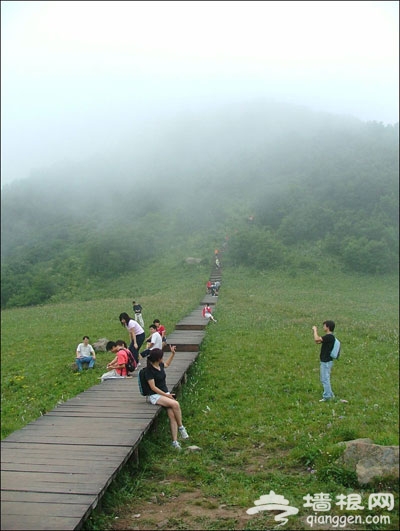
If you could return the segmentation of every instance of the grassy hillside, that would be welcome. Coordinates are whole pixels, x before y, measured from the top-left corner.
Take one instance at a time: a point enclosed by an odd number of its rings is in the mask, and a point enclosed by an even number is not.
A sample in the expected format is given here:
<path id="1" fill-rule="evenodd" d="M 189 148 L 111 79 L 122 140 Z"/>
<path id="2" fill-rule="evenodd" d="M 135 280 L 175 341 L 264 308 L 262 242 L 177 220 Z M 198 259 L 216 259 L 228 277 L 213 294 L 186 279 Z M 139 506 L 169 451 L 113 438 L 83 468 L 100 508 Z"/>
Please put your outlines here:
<path id="1" fill-rule="evenodd" d="M 147 138 L 145 146 L 129 137 L 120 147 L 120 153 L 108 153 L 84 164 L 65 164 L 46 169 L 28 179 L 3 187 L 1 202 L 2 260 L 1 309 L 33 305 L 69 298 L 90 284 L 137 272 L 149 262 L 162 259 L 172 251 L 193 248 L 209 257 L 208 242 L 230 238 L 233 265 L 253 266 L 259 269 L 296 269 L 310 259 L 303 260 L 305 250 L 313 254 L 321 250 L 343 270 L 373 274 L 392 274 L 398 272 L 398 126 L 389 126 L 319 113 L 291 106 L 273 106 L 260 102 L 241 102 L 205 114 L 180 117 L 159 129 L 156 137 Z M 250 227 L 247 221 L 251 215 L 254 220 Z"/>
<path id="2" fill-rule="evenodd" d="M 376 492 L 395 492 L 396 508 L 390 513 L 391 523 L 383 529 L 398 529 L 398 482 L 377 483 L 366 488 L 358 486 L 355 476 L 337 466 L 334 461 L 340 452 L 336 443 L 360 437 L 370 437 L 376 444 L 398 445 L 398 277 L 356 276 L 330 271 L 291 275 L 281 272 L 255 272 L 248 269 L 225 267 L 216 313 L 218 324 L 209 327 L 199 358 L 180 397 L 185 423 L 193 443 L 203 449 L 197 454 L 171 454 L 169 429 L 166 417 L 162 418 L 156 432 L 148 435 L 142 445 L 139 468 L 130 464 L 106 494 L 102 512 L 92 516 L 86 529 L 154 529 L 162 519 L 164 529 L 269 529 L 275 525 L 273 515 L 264 513 L 251 518 L 244 513 L 258 498 L 271 490 L 286 497 L 301 512 L 290 520 L 291 529 L 309 529 L 303 519 L 313 511 L 302 507 L 307 493 L 324 492 L 334 495 L 358 493 L 365 505 L 369 494 Z M 97 383 L 108 355 L 99 355 L 99 362 L 94 374 L 75 375 L 68 369 L 77 343 L 86 332 L 94 339 L 105 336 L 113 338 L 125 335 L 117 320 L 119 312 L 128 310 L 139 285 L 145 319 L 159 317 L 171 331 L 176 322 L 199 303 L 210 268 L 198 266 L 192 269 L 159 268 L 159 288 L 155 268 L 137 278 L 127 277 L 116 291 L 119 297 L 2 311 L 2 436 L 76 393 Z M 343 353 L 332 372 L 332 386 L 338 400 L 333 403 L 320 404 L 321 388 L 319 381 L 319 347 L 313 342 L 311 328 L 315 323 L 321 332 L 323 319 L 335 319 Z M 385 510 L 365 510 L 362 516 L 388 514 Z M 333 507 L 332 514 L 343 516 L 352 512 Z M 179 508 L 171 515 L 167 509 L 176 499 Z M 368 525 L 362 529 L 379 529 L 383 527 Z M 195 516 L 197 506 L 203 516 Z"/>
<path id="3" fill-rule="evenodd" d="M 379 445 L 398 445 L 398 312 L 397 279 L 347 276 L 340 274 L 299 276 L 295 278 L 279 273 L 252 274 L 246 269 L 224 270 L 223 283 L 216 311 L 218 324 L 209 326 L 200 356 L 180 397 L 185 424 L 191 437 L 190 443 L 203 448 L 199 453 L 171 454 L 169 429 L 166 417 L 157 431 L 146 438 L 141 448 L 140 465 L 128 467 L 107 495 L 101 512 L 88 522 L 87 529 L 202 529 L 271 529 L 277 525 L 270 512 L 249 518 L 245 512 L 260 496 L 272 490 L 290 500 L 290 504 L 300 509 L 298 516 L 290 518 L 290 530 L 311 529 L 304 519 L 313 513 L 311 509 L 303 508 L 303 496 L 318 492 L 329 493 L 333 500 L 338 495 L 359 494 L 365 505 L 372 492 L 391 492 L 395 494 L 396 507 L 390 514 L 391 522 L 382 526 L 364 524 L 363 529 L 395 529 L 398 524 L 398 481 L 377 483 L 361 489 L 355 475 L 336 465 L 335 461 L 341 451 L 336 443 L 361 437 L 369 437 Z M 313 342 L 311 326 L 316 323 L 320 329 L 325 318 L 335 319 L 337 336 L 342 340 L 343 352 L 332 373 L 332 385 L 338 399 L 332 403 L 318 403 L 322 390 L 319 381 L 319 347 Z M 333 507 L 329 514 L 342 519 L 355 513 Z M 388 515 L 388 510 L 358 511 L 363 517 Z"/>

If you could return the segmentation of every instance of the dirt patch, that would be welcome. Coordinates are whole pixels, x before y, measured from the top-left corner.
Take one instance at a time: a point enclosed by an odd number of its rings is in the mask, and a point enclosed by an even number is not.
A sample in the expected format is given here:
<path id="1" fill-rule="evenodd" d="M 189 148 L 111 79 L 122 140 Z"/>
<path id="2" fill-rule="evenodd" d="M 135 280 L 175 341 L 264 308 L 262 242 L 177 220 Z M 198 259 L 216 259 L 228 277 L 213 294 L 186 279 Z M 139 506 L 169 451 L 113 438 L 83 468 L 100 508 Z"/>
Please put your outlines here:
<path id="1" fill-rule="evenodd" d="M 122 515 L 116 519 L 112 527 L 113 531 L 130 530 L 175 530 L 179 529 L 192 530 L 208 529 L 207 522 L 215 522 L 219 520 L 221 529 L 241 530 L 245 528 L 246 524 L 252 517 L 246 514 L 246 508 L 233 506 L 219 505 L 215 499 L 204 497 L 200 491 L 195 491 L 188 493 L 183 493 L 176 497 L 154 496 L 153 500 L 144 503 L 129 514 Z"/>

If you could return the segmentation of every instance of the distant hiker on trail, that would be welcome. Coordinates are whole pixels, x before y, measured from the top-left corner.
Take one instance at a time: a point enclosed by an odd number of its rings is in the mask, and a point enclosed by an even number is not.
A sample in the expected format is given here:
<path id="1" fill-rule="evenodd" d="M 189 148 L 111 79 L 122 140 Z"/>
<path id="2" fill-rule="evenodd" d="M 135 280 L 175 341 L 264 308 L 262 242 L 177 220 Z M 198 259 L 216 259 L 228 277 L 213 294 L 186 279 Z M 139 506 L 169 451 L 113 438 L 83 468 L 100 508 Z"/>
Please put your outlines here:
<path id="1" fill-rule="evenodd" d="M 125 312 L 119 315 L 119 319 L 121 323 L 121 325 L 125 327 L 129 333 L 130 341 L 129 349 L 132 353 L 135 359 L 136 363 L 139 363 L 139 351 L 145 339 L 145 333 L 142 327 L 133 319 Z"/>
<path id="2" fill-rule="evenodd" d="M 314 337 L 314 341 L 318 344 L 321 344 L 320 357 L 320 378 L 323 388 L 323 394 L 320 402 L 325 402 L 335 397 L 331 387 L 330 377 L 333 361 L 330 355 L 332 351 L 335 341 L 335 337 L 333 334 L 335 327 L 334 321 L 328 320 L 323 322 L 323 329 L 326 334 L 322 337 L 318 335 L 317 327 L 313 325 L 312 329 Z"/>
<path id="3" fill-rule="evenodd" d="M 207 319 L 209 320 L 207 321 L 211 320 L 216 323 L 217 323 L 217 320 L 213 317 L 211 308 L 209 305 L 205 305 L 203 309 L 202 310 L 202 316 Z"/>
<path id="4" fill-rule="evenodd" d="M 89 336 L 83 336 L 83 342 L 79 343 L 76 350 L 76 357 L 75 361 L 79 372 L 82 372 L 83 369 L 82 364 L 85 363 L 89 363 L 88 368 L 92 370 L 95 364 L 96 356 L 93 346 L 89 344 Z"/>
<path id="5" fill-rule="evenodd" d="M 189 435 L 182 423 L 182 414 L 179 402 L 176 400 L 175 395 L 170 393 L 167 386 L 165 368 L 168 368 L 174 357 L 176 350 L 176 346 L 170 346 L 171 354 L 165 363 L 162 361 L 163 357 L 163 352 L 159 349 L 153 349 L 147 358 L 147 368 L 140 370 L 144 372 L 144 378 L 139 380 L 143 383 L 143 393 L 146 397 L 147 402 L 154 405 L 165 407 L 169 419 L 172 438 L 172 446 L 180 451 L 181 446 L 178 440 L 178 432 L 182 439 L 188 439 Z"/>
<path id="6" fill-rule="evenodd" d="M 162 338 L 160 334 L 157 330 L 157 325 L 153 323 L 149 326 L 151 334 L 147 339 L 147 348 L 143 351 L 141 353 L 141 357 L 144 358 L 148 356 L 153 349 L 158 349 L 162 350 L 163 345 L 162 344 Z"/>
<path id="7" fill-rule="evenodd" d="M 142 306 L 138 303 L 135 302 L 137 301 L 132 301 L 134 314 L 135 315 L 134 319 L 140 324 L 143 329 L 144 327 L 144 321 L 142 315 Z"/>
<path id="8" fill-rule="evenodd" d="M 218 270 L 220 267 L 220 263 L 219 258 L 216 258 L 215 260 L 215 264 Z"/>

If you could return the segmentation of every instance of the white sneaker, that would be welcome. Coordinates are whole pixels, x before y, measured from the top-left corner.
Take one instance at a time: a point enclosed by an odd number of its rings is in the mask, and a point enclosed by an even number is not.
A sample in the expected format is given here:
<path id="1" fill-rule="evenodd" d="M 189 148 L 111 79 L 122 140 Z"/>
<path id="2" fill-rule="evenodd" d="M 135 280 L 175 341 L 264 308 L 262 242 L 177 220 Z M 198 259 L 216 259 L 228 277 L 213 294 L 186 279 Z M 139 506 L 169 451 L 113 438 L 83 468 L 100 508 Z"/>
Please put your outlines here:
<path id="1" fill-rule="evenodd" d="M 177 441 L 172 441 L 172 444 L 173 448 L 180 450 L 182 449 L 182 448 L 179 442 Z"/>
<path id="2" fill-rule="evenodd" d="M 178 428 L 178 429 L 180 436 L 184 439 L 188 439 L 189 437 L 189 436 L 184 426 L 182 426 Z"/>

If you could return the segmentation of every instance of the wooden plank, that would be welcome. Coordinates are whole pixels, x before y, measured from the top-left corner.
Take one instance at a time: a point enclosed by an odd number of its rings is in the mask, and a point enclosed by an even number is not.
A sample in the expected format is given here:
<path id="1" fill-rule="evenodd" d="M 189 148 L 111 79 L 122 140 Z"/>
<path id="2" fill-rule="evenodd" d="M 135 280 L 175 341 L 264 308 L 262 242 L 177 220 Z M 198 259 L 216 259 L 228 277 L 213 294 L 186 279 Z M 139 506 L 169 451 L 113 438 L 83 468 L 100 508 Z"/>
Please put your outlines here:
<path id="1" fill-rule="evenodd" d="M 26 502 L 23 504 L 17 501 L 8 501 L 3 504 L 2 508 L 3 512 L 2 515 L 7 514 L 12 514 L 16 515 L 21 514 L 25 514 L 34 516 L 43 515 L 44 504 L 35 502 Z M 72 517 L 76 516 L 77 510 L 81 512 L 86 510 L 86 504 L 74 504 L 54 503 L 48 505 L 45 510 L 47 515 L 56 516 L 65 516 Z"/>
<path id="2" fill-rule="evenodd" d="M 93 499 L 91 495 L 83 494 L 76 495 L 78 494 L 64 493 L 61 497 L 58 493 L 39 492 L 17 491 L 1 490 L 1 502 L 11 502 L 11 501 L 19 503 L 36 504 L 53 504 L 60 503 L 63 505 L 82 505 L 89 506 Z M 21 512 L 26 512 L 21 509 Z"/>
<path id="3" fill-rule="evenodd" d="M 9 531 L 65 531 L 79 529 L 79 526 L 82 520 L 82 515 L 78 514 L 76 517 L 58 516 L 50 516 L 43 512 L 38 516 L 18 514 L 18 515 L 2 514 L 1 519 L 1 529 Z"/>
<path id="4" fill-rule="evenodd" d="M 178 354 L 181 350 L 190 351 L 198 351 L 201 344 L 203 340 L 205 335 L 205 331 L 201 330 L 176 330 L 168 335 L 168 343 L 171 345 L 176 345 Z"/>
<path id="5" fill-rule="evenodd" d="M 206 294 L 208 295 L 205 295 L 201 302 L 202 306 L 202 307 L 207 304 L 211 305 L 209 306 L 216 305 L 218 300 L 218 296 L 214 296 L 210 295 Z"/>
<path id="6" fill-rule="evenodd" d="M 60 454 L 64 456 L 67 455 L 74 459 L 85 459 L 97 461 L 112 460 L 118 460 L 126 454 L 126 449 L 115 447 L 111 455 L 109 448 L 98 444 L 92 445 L 92 450 L 88 455 L 86 446 L 77 444 L 73 446 L 60 444 L 58 445 L 51 445 L 44 443 L 41 444 L 28 442 L 22 445 L 16 442 L 11 442 L 7 440 L 2 442 L 1 447 L 1 456 L 2 462 L 8 460 L 17 455 L 19 459 L 45 455 L 50 459 L 54 457 L 59 458 Z"/>
<path id="7" fill-rule="evenodd" d="M 62 474 L 30 472 L 26 473 L 15 471 L 11 472 L 7 471 L 3 471 L 1 475 L 1 481 L 7 483 L 7 490 L 14 491 L 26 491 L 62 493 L 87 494 L 95 496 L 102 492 L 106 484 L 108 487 L 110 475 L 100 474 L 96 476 L 85 474 L 80 475 L 76 474 Z"/>

